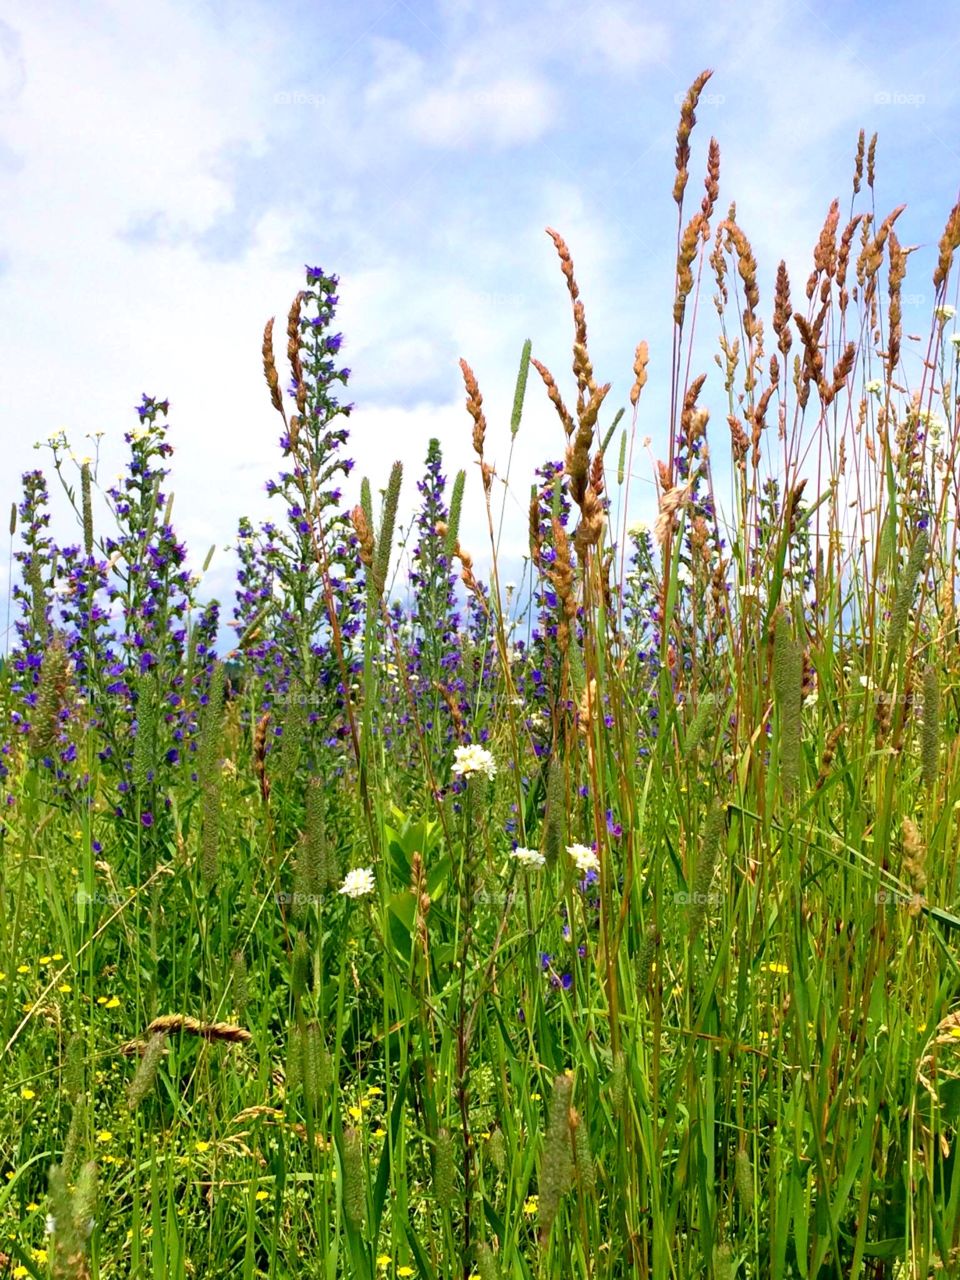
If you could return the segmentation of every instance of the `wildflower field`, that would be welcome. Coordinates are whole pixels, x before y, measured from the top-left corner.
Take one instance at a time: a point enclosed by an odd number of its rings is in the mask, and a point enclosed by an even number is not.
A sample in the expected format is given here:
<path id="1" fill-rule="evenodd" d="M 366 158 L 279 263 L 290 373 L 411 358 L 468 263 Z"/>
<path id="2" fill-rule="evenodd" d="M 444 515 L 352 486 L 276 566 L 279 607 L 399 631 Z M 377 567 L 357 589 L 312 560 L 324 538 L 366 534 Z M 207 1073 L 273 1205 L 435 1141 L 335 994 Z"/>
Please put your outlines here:
<path id="1" fill-rule="evenodd" d="M 173 530 L 169 402 L 144 395 L 127 436 L 128 471 L 111 486 L 58 435 L 11 516 L 15 626 L 0 689 L 0 1277 L 544 1279 L 960 1276 L 960 756 L 960 634 L 957 617 L 960 339 L 949 300 L 960 204 L 928 236 L 939 247 L 928 333 L 904 334 L 900 299 L 910 251 L 873 198 L 876 137 L 858 139 L 849 207 L 831 204 L 805 282 L 779 268 L 771 298 L 762 298 L 748 232 L 719 208 L 720 147 L 710 139 L 704 185 L 689 180 L 701 74 L 681 105 L 673 190 L 678 216 L 673 352 L 637 347 L 629 405 L 613 406 L 592 365 L 572 246 L 550 229 L 573 314 L 573 375 L 556 376 L 525 342 L 510 422 L 487 423 L 478 377 L 461 361 L 476 468 L 448 480 L 436 439 L 417 479 L 395 466 L 382 495 L 351 473 L 335 276 L 310 267 L 286 319 L 286 350 L 272 320 L 263 332 L 264 412 L 282 420 L 270 523 L 239 518 L 235 599 L 205 599 L 202 561 Z M 499 468 L 533 395 L 548 396 L 559 420 L 534 477 Z M 651 528 L 638 523 L 630 476 L 649 464 L 658 499 Z M 649 376 L 669 382 L 669 421 L 644 412 Z M 487 546 L 460 542 L 467 504 L 486 514 Z M 73 508 L 77 541 L 55 545 L 50 512 Z M 530 510 L 525 528 L 511 520 L 508 491 Z M 923 376 L 909 385 L 902 353 L 909 345 Z M 694 332 L 716 358 L 696 368 Z M 399 549 L 403 505 L 417 513 Z"/>

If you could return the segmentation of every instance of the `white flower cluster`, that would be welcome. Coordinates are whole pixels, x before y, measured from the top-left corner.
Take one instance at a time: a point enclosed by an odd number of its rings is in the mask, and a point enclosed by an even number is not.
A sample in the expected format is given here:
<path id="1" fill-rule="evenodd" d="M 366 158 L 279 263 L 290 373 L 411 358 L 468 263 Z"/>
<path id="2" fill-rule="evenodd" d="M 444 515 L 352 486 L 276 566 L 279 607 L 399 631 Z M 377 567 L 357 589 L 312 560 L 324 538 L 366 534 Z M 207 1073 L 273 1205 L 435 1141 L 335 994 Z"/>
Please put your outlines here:
<path id="1" fill-rule="evenodd" d="M 581 844 L 575 844 L 566 848 L 567 853 L 571 856 L 578 870 L 585 875 L 590 871 L 599 871 L 599 860 L 597 854 L 590 848 Z"/>
<path id="2" fill-rule="evenodd" d="M 516 859 L 523 866 L 527 868 L 542 868 L 545 864 L 545 857 L 539 851 L 527 848 L 519 847 L 512 851 L 510 856 Z"/>
<path id="3" fill-rule="evenodd" d="M 372 894 L 375 889 L 375 880 L 372 870 L 368 868 L 357 868 L 348 872 L 338 893 L 356 899 Z"/>
<path id="4" fill-rule="evenodd" d="M 455 748 L 455 760 L 452 766 L 452 772 L 464 778 L 468 778 L 476 774 L 482 774 L 492 780 L 496 772 L 496 765 L 492 754 L 487 750 L 475 744 Z"/>

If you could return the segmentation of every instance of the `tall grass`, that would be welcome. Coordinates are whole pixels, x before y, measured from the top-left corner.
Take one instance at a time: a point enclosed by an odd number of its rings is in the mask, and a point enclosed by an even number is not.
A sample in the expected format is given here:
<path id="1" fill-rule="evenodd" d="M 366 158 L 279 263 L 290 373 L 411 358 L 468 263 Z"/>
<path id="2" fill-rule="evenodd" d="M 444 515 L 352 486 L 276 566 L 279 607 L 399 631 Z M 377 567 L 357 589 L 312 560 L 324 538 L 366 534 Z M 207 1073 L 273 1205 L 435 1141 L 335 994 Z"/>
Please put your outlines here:
<path id="1" fill-rule="evenodd" d="M 873 204 L 875 142 L 859 138 L 848 221 L 831 205 L 801 300 L 781 262 L 768 329 L 751 246 L 733 211 L 719 219 L 720 148 L 710 140 L 703 198 L 688 216 L 691 142 L 705 71 L 683 101 L 676 151 L 677 262 L 668 438 L 656 439 L 658 512 L 653 531 L 630 520 L 650 349 L 638 343 L 627 424 L 594 371 L 571 247 L 550 229 L 573 312 L 572 393 L 525 344 L 509 432 L 518 436 L 532 366 L 560 420 L 555 446 L 533 479 L 526 530 L 510 529 L 497 495 L 479 376 L 461 361 L 477 475 L 445 482 L 440 441 L 427 456 L 404 602 L 396 546 L 403 477 L 398 463 L 376 511 L 368 481 L 344 506 L 348 409 L 336 400 L 335 279 L 313 267 L 288 316 L 286 400 L 268 323 L 261 350 L 271 401 L 283 420 L 276 522 L 239 522 L 235 649 L 215 657 L 218 604 L 201 607 L 166 494 L 166 402 L 143 397 L 126 481 L 102 494 L 95 461 L 72 463 L 65 439 L 52 441 L 54 467 L 77 514 L 84 546 L 57 548 L 49 536 L 45 477 L 29 473 L 21 506 L 18 644 L 5 667 L 0 967 L 0 1223 L 3 1266 L 15 1276 L 253 1277 L 922 1277 L 960 1272 L 960 984 L 957 558 L 957 336 L 946 300 L 960 217 L 955 207 L 942 234 L 920 386 L 907 386 L 900 301 L 908 253 Z M 719 374 L 693 372 L 707 288 L 715 288 Z M 471 492 L 485 509 L 489 548 L 462 546 L 459 515 Z M 504 548 L 527 539 L 522 583 L 502 581 Z"/>

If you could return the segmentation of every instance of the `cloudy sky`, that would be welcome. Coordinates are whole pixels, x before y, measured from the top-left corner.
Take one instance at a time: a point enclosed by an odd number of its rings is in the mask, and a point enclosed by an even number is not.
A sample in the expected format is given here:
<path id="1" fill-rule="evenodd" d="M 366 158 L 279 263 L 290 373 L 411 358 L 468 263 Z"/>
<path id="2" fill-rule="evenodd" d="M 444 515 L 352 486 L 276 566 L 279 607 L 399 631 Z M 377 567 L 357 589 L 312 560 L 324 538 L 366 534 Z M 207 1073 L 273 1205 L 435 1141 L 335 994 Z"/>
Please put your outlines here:
<path id="1" fill-rule="evenodd" d="M 429 437 L 441 437 L 448 475 L 473 461 L 458 358 L 470 361 L 486 399 L 489 456 L 504 469 L 516 366 L 526 337 L 572 401 L 570 306 L 546 226 L 559 229 L 573 252 L 598 380 L 612 382 L 604 423 L 627 401 L 636 341 L 651 342 L 650 379 L 636 428 L 663 457 L 677 210 L 670 199 L 678 102 L 700 69 L 713 67 L 693 140 L 691 199 L 696 200 L 710 134 L 721 142 L 721 211 L 733 200 L 759 260 L 762 314 L 769 315 L 776 264 L 784 256 L 799 293 L 831 198 L 847 213 L 857 130 L 879 131 L 877 213 L 908 202 L 898 227 L 903 244 L 917 244 L 906 285 L 905 330 L 929 328 L 933 250 L 960 183 L 958 39 L 934 4 L 790 3 L 785 0 L 648 5 L 620 0 L 358 0 L 353 4 L 243 0 L 88 0 L 83 4 L 1 0 L 0 14 L 0 501 L 8 511 L 23 471 L 49 459 L 31 446 L 62 428 L 82 455 L 88 433 L 104 431 L 101 482 L 113 481 L 141 392 L 170 398 L 175 523 L 197 566 L 217 546 L 203 593 L 230 600 L 233 563 L 229 549 L 239 515 L 269 516 L 264 482 L 279 467 L 278 419 L 270 407 L 258 356 L 265 319 L 284 315 L 309 263 L 340 275 L 337 329 L 344 332 L 355 472 L 382 486 L 395 456 L 406 463 L 407 513 Z M 507 498 L 507 538 L 524 547 L 524 512 L 533 466 L 563 451 L 560 426 L 533 374 Z M 638 452 L 631 514 L 648 515 L 653 491 L 649 458 Z M 479 475 L 473 467 L 465 539 L 480 537 Z M 724 419 L 718 373 L 707 355 L 705 403 Z M 6 617 L 7 549 L 0 559 L 0 626 Z M 54 530 L 77 540 L 61 515 Z"/>

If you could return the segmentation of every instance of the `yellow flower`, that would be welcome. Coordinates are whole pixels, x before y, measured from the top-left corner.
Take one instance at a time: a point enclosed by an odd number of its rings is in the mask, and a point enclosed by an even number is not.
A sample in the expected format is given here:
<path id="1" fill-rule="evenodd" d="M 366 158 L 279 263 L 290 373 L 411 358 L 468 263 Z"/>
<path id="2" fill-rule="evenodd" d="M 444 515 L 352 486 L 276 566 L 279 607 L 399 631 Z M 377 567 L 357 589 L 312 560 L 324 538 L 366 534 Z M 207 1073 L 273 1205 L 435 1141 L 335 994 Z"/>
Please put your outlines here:
<path id="1" fill-rule="evenodd" d="M 5 980 L 7 976 L 5 972 L 0 971 L 0 981 L 4 981 Z"/>
<path id="2" fill-rule="evenodd" d="M 205 1141 L 197 1141 L 195 1144 L 195 1151 L 202 1154 L 210 1149 L 210 1143 Z"/>
<path id="3" fill-rule="evenodd" d="M 255 1193 L 255 1198 L 257 1201 L 261 1201 L 269 1199 L 269 1193 L 265 1190 L 260 1190 Z"/>
<path id="4" fill-rule="evenodd" d="M 33 1100 L 36 1096 L 35 1092 L 27 1086 L 21 1087 L 21 1097 L 26 1100 Z"/>
<path id="5" fill-rule="evenodd" d="M 538 1211 L 539 1199 L 538 1195 L 530 1195 L 525 1201 L 523 1207 L 524 1214 L 528 1216 L 535 1216 Z"/>
<path id="6" fill-rule="evenodd" d="M 789 972 L 788 966 L 780 962 L 768 962 L 763 967 L 769 972 L 777 974 L 785 974 Z"/>
<path id="7" fill-rule="evenodd" d="M 113 1140 L 113 1135 L 111 1131 L 107 1130 L 101 1130 L 97 1135 L 96 1139 L 98 1143 L 107 1143 Z"/>
<path id="8" fill-rule="evenodd" d="M 20 974 L 26 974 L 30 972 L 29 966 L 25 965 L 19 965 L 17 971 Z"/>
<path id="9" fill-rule="evenodd" d="M 67 994 L 72 992 L 72 986 L 68 983 L 64 982 L 58 986 L 58 991 L 62 993 Z"/>
<path id="10" fill-rule="evenodd" d="M 42 965 L 50 964 L 53 956 L 45 955 L 40 957 L 38 963 Z"/>
<path id="11" fill-rule="evenodd" d="M 367 1096 L 372 1097 L 381 1096 L 383 1091 L 379 1087 L 375 1086 L 370 1086 L 367 1090 Z"/>
<path id="12" fill-rule="evenodd" d="M 408 1277 L 412 1276 L 416 1273 L 412 1267 L 405 1265 L 397 1268 L 397 1275 L 401 1277 Z"/>
<path id="13" fill-rule="evenodd" d="M 121 1002 L 116 996 L 112 996 L 106 1003 L 106 1008 L 111 1009 L 119 1007 Z"/>
<path id="14" fill-rule="evenodd" d="M 541 1094 L 538 1092 L 532 1092 L 529 1096 L 531 1100 L 541 1100 Z"/>
<path id="15" fill-rule="evenodd" d="M 41 1248 L 35 1247 L 32 1251 L 33 1260 L 40 1264 L 46 1264 L 48 1257 L 47 1250 Z"/>
<path id="16" fill-rule="evenodd" d="M 98 996 L 97 999 L 97 1005 L 105 1005 L 107 1001 L 107 996 Z"/>
<path id="17" fill-rule="evenodd" d="M 376 1260 L 377 1267 L 388 1267 L 392 1260 L 390 1255 L 380 1254 Z"/>
<path id="18" fill-rule="evenodd" d="M 60 953 L 54 953 L 51 958 L 53 961 L 57 962 L 63 960 L 64 956 Z"/>
<path id="19" fill-rule="evenodd" d="M 26 1204 L 25 1209 L 28 1212 L 34 1212 L 38 1210 L 40 1206 L 35 1202 L 32 1201 Z"/>
<path id="20" fill-rule="evenodd" d="M 376 1138 L 381 1138 L 386 1136 L 386 1130 L 379 1126 L 376 1130 L 372 1131 L 372 1136 Z"/>
<path id="21" fill-rule="evenodd" d="M 356 1106 L 350 1106 L 348 1110 L 351 1117 L 358 1120 L 362 1118 L 363 1113 L 361 1108 Z"/>
<path id="22" fill-rule="evenodd" d="M 15 1280 L 22 1280 L 23 1277 L 27 1277 L 29 1274 L 27 1267 L 22 1264 L 17 1264 L 11 1273 Z"/>

